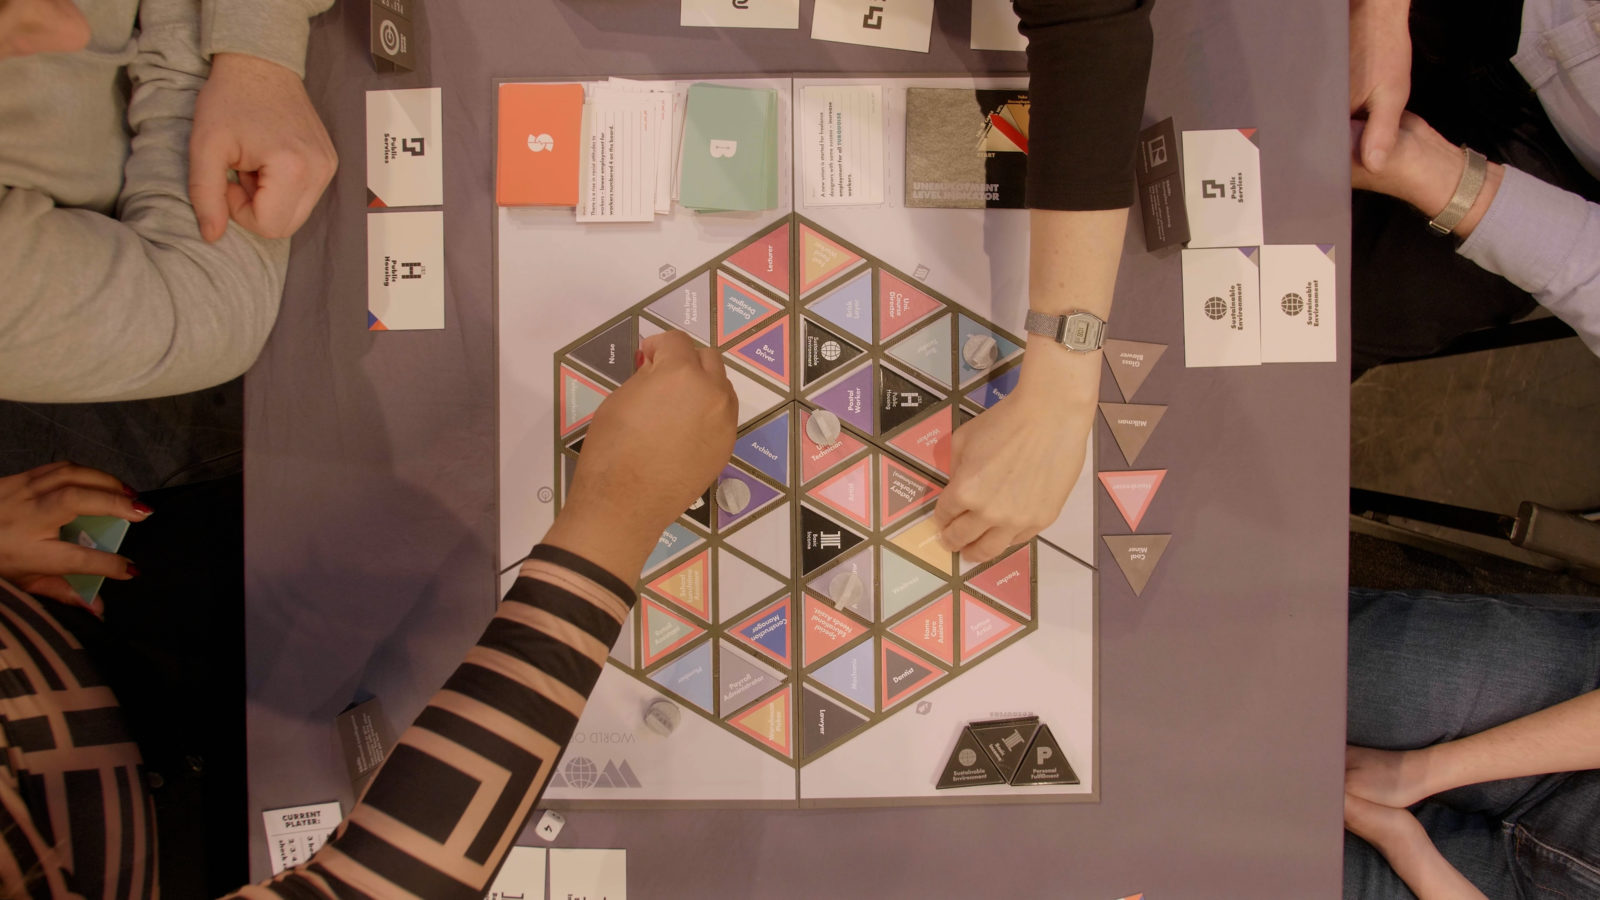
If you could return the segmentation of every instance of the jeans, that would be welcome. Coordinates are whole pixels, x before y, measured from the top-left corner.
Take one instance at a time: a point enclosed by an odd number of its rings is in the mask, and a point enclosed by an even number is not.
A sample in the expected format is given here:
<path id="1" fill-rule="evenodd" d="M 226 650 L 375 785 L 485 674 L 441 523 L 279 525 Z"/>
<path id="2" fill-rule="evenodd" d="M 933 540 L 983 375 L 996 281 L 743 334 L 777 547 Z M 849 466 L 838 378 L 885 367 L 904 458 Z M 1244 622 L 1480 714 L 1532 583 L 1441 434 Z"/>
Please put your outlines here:
<path id="1" fill-rule="evenodd" d="M 1514 596 L 1484 597 L 1351 589 L 1350 598 L 1348 743 L 1384 749 L 1413 749 L 1474 734 L 1600 688 L 1600 602 L 1590 598 Z M 1505 780 L 1457 788 L 1412 807 L 1443 856 L 1490 898 L 1600 898 L 1600 770 Z M 1365 899 L 1414 897 L 1375 849 L 1362 840 L 1346 832 L 1344 897 Z"/>

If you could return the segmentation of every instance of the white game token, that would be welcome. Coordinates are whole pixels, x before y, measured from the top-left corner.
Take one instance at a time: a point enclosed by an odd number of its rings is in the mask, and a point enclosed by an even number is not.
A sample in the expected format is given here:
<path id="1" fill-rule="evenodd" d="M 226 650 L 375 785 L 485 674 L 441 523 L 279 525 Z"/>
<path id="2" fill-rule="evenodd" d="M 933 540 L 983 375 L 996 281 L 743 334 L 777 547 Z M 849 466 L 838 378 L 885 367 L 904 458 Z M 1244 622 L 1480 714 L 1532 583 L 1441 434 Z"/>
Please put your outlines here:
<path id="1" fill-rule="evenodd" d="M 535 829 L 538 836 L 547 841 L 553 841 L 559 834 L 565 822 L 563 815 L 553 810 L 546 810 L 542 814 Z"/>
<path id="2" fill-rule="evenodd" d="M 854 572 L 840 572 L 833 577 L 829 584 L 829 592 L 832 597 L 837 608 L 854 607 L 859 603 L 865 592 L 865 586 L 863 580 Z"/>
<path id="3" fill-rule="evenodd" d="M 841 433 L 841 427 L 839 419 L 834 413 L 824 410 L 819 410 L 811 415 L 805 426 L 806 433 L 813 443 L 821 447 L 830 446 L 838 441 Z"/>
<path id="4" fill-rule="evenodd" d="M 718 506 L 729 515 L 736 515 L 744 511 L 749 505 L 751 498 L 751 492 L 748 484 L 738 478 L 725 478 L 719 482 L 716 493 Z"/>
<path id="5" fill-rule="evenodd" d="M 644 715 L 644 722 L 651 730 L 663 736 L 668 736 L 674 731 L 681 719 L 681 711 L 675 703 L 662 698 L 657 698 L 650 703 Z"/>
<path id="6" fill-rule="evenodd" d="M 985 334 L 976 334 L 968 338 L 962 349 L 963 358 L 967 365 L 975 370 L 981 371 L 986 370 L 993 365 L 998 358 L 998 344 L 992 336 Z"/>

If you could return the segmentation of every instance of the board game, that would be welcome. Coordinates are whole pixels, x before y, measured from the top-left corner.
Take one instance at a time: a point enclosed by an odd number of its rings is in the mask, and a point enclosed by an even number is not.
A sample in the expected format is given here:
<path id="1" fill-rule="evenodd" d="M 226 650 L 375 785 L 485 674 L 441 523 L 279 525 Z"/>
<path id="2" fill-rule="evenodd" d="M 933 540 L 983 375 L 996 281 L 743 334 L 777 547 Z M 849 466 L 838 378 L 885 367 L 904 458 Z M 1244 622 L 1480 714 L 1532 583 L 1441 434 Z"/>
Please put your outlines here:
<path id="1" fill-rule="evenodd" d="M 883 79 L 888 191 L 883 204 L 804 207 L 792 160 L 800 155 L 803 125 L 791 118 L 796 92 L 820 79 L 735 80 L 726 84 L 771 86 L 780 99 L 779 209 L 762 213 L 674 214 L 646 224 L 579 224 L 569 210 L 502 208 L 497 211 L 502 569 L 506 578 L 561 506 L 595 408 L 631 374 L 639 341 L 672 328 L 721 351 L 740 404 L 735 452 L 715 484 L 662 535 L 640 581 L 640 597 L 546 795 L 549 805 L 819 805 L 1096 799 L 1095 679 L 1096 665 L 1092 453 L 1063 516 L 1045 533 L 987 563 L 969 566 L 942 548 L 931 512 L 950 474 L 950 436 L 1014 388 L 1024 348 L 1017 331 L 1026 302 L 1027 219 L 1023 210 L 906 209 L 897 160 L 904 155 L 904 98 L 908 87 L 1015 88 L 1006 80 Z M 1047 779 L 949 788 L 948 768 L 975 757 L 961 742 L 969 722 L 1030 715 L 1045 727 L 1004 735 L 1005 747 L 1061 763 Z"/>

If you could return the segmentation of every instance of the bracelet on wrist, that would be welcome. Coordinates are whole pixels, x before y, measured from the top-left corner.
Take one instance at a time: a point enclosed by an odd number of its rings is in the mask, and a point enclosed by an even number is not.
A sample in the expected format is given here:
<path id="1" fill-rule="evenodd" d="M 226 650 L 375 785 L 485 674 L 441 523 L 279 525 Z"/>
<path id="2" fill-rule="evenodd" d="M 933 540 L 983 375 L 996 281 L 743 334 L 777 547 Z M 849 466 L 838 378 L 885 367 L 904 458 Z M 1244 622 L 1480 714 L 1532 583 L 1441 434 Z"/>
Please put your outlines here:
<path id="1" fill-rule="evenodd" d="M 1465 166 L 1454 193 L 1446 207 L 1428 222 L 1429 228 L 1441 235 L 1450 235 L 1473 207 L 1485 184 L 1487 172 L 1487 160 L 1485 156 L 1463 145 L 1461 149 L 1465 158 Z"/>

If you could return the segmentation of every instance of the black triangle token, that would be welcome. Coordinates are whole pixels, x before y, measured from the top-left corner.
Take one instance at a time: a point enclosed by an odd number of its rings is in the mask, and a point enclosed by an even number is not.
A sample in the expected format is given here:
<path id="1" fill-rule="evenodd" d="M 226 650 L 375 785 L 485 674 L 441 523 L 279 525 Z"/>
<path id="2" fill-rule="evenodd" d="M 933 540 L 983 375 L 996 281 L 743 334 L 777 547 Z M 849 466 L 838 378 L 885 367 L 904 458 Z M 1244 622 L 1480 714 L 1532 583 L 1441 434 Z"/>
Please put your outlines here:
<path id="1" fill-rule="evenodd" d="M 709 530 L 711 526 L 711 510 L 713 504 L 712 490 L 708 489 L 705 493 L 694 502 L 683 515 Z"/>
<path id="2" fill-rule="evenodd" d="M 953 751 L 936 784 L 936 789 L 942 789 L 1001 784 L 1006 783 L 969 728 L 963 728 Z"/>
<path id="3" fill-rule="evenodd" d="M 806 387 L 854 361 L 863 354 L 863 350 L 840 336 L 808 319 L 803 319 L 801 349 L 801 384 Z"/>
<path id="4" fill-rule="evenodd" d="M 807 686 L 803 691 L 800 727 L 802 731 L 801 739 L 802 753 L 808 760 L 866 724 L 866 718 Z"/>
<path id="5" fill-rule="evenodd" d="M 864 538 L 807 506 L 802 506 L 801 520 L 802 536 L 802 564 L 804 573 L 809 573 L 831 561 L 861 543 Z"/>
<path id="6" fill-rule="evenodd" d="M 886 433 L 923 414 L 943 398 L 938 394 L 888 367 L 880 367 L 881 379 L 879 394 L 879 431 Z"/>
<path id="7" fill-rule="evenodd" d="M 638 327 L 633 318 L 627 318 L 594 337 L 572 352 L 572 357 L 617 384 L 624 382 L 634 372 L 635 354 L 638 347 Z"/>
<path id="8" fill-rule="evenodd" d="M 1011 785 L 1078 784 L 1079 780 L 1047 725 L 1041 725 L 1024 755 L 1018 768 L 1010 780 Z"/>
<path id="9" fill-rule="evenodd" d="M 582 447 L 586 437 L 586 433 L 585 436 L 580 438 L 569 446 L 569 448 L 572 452 L 581 454 Z"/>
<path id="10" fill-rule="evenodd" d="M 970 727 L 973 735 L 995 764 L 1002 777 L 1009 781 L 1022 762 L 1024 754 L 1040 726 L 1036 718 L 1005 721 L 993 724 L 975 723 Z"/>

